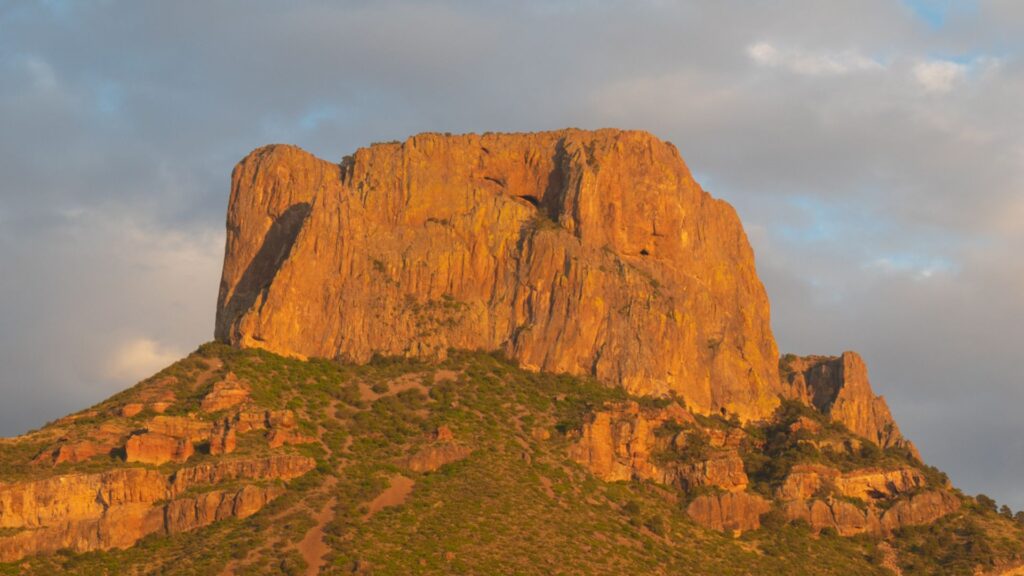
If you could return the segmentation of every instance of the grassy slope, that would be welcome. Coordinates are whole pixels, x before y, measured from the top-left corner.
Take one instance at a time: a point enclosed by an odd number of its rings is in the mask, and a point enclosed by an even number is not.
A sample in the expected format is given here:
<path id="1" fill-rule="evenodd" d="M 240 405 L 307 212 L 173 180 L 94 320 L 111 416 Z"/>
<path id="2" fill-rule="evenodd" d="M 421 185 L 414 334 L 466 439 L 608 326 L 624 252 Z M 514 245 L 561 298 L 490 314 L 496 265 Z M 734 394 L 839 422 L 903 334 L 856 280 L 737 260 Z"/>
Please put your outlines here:
<path id="1" fill-rule="evenodd" d="M 324 527 L 325 541 L 332 548 L 325 571 L 339 575 L 360 571 L 376 574 L 889 574 L 878 566 L 882 555 L 874 538 L 813 537 L 805 527 L 769 521 L 769 527 L 734 538 L 699 528 L 685 516 L 685 494 L 647 483 L 602 483 L 565 457 L 570 440 L 563 432 L 577 429 L 589 411 L 608 401 L 628 399 L 624 392 L 588 380 L 522 371 L 489 354 L 457 352 L 440 367 L 386 359 L 362 367 L 290 360 L 259 351 L 239 351 L 213 343 L 139 386 L 144 387 L 168 375 L 176 376 L 181 387 L 179 413 L 195 409 L 204 389 L 187 387 L 212 357 L 254 385 L 253 398 L 264 407 L 295 409 L 305 430 L 323 441 L 297 448 L 319 460 L 318 470 L 289 484 L 289 492 L 252 518 L 224 522 L 183 535 L 147 538 L 130 550 L 48 556 L 0 567 L 0 574 L 215 574 L 229 567 L 234 574 L 305 574 L 306 563 L 295 546 L 316 522 L 311 518 L 335 497 L 334 518 Z M 973 567 L 1021 554 L 1021 529 L 997 515 L 970 507 L 933 527 L 909 530 L 895 541 L 907 574 L 969 574 Z M 443 423 L 452 429 L 457 439 L 475 449 L 469 457 L 429 474 L 415 474 L 401 467 L 401 459 L 429 442 L 429 434 Z M 364 521 L 366 506 L 399 473 L 416 481 L 403 505 L 386 508 Z M 30 474 L 17 463 L 32 456 L 25 447 L 0 446 L 3 469 Z M 769 484 L 779 470 L 748 456 L 751 474 Z M 794 444 L 781 441 L 769 444 L 780 458 L 803 460 Z M 95 469 L 118 465 L 115 460 L 100 456 L 82 466 Z M 531 432 L 537 427 L 551 431 L 551 439 L 537 440 Z M 128 401 L 136 391 L 129 390 L 110 401 Z M 773 435 L 772 429 L 754 433 Z"/>

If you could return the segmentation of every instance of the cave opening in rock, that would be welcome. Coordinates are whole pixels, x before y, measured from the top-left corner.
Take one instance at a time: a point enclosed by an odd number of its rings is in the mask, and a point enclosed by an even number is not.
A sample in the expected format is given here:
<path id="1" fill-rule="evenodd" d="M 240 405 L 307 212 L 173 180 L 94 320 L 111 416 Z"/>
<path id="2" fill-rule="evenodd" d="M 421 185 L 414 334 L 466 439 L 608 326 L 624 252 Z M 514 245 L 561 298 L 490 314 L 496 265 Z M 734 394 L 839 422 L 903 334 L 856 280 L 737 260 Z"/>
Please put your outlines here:
<path id="1" fill-rule="evenodd" d="M 540 203 L 537 197 L 533 195 L 519 195 L 518 198 L 525 200 L 535 207 L 539 209 Z"/>

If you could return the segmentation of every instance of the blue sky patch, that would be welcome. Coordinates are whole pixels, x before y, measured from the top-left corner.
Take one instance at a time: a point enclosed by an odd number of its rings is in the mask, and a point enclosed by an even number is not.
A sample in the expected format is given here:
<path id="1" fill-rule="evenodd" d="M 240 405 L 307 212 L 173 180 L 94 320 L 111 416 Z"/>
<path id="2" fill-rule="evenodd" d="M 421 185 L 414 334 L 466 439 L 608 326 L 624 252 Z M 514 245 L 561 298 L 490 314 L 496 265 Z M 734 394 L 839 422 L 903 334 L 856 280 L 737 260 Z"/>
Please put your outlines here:
<path id="1" fill-rule="evenodd" d="M 910 8 L 916 16 L 925 22 L 933 29 L 940 29 L 944 27 L 949 19 L 958 15 L 969 14 L 977 11 L 977 0 L 903 0 L 904 5 Z"/>

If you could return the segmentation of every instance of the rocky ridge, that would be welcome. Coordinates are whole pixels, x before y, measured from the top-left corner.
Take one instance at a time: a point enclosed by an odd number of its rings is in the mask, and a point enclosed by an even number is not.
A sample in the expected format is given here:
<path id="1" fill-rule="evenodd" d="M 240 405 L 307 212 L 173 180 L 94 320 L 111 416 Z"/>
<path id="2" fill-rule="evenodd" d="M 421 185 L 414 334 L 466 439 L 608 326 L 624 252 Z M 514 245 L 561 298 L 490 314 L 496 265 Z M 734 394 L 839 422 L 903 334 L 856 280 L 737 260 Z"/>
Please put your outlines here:
<path id="1" fill-rule="evenodd" d="M 785 355 L 782 360 L 782 375 L 789 387 L 789 394 L 798 398 L 826 414 L 834 421 L 842 423 L 854 433 L 868 439 L 882 447 L 901 447 L 910 450 L 920 460 L 916 447 L 902 435 L 883 397 L 874 395 L 868 378 L 866 364 L 857 353 L 848 351 L 837 357 Z"/>
<path id="2" fill-rule="evenodd" d="M 261 411 L 244 397 L 234 394 L 230 402 L 223 402 L 225 388 L 237 389 L 240 381 L 231 373 L 216 381 L 202 399 L 200 412 L 183 415 L 162 414 L 176 404 L 177 397 L 168 380 L 156 379 L 135 392 L 136 398 L 160 398 L 152 402 L 115 403 L 101 412 L 107 416 L 97 424 L 79 424 L 102 415 L 97 410 L 67 418 L 19 441 L 41 440 L 44 446 L 32 463 L 36 476 L 44 471 L 44 478 L 0 483 L 0 537 L 0 562 L 10 562 L 29 555 L 66 549 L 78 552 L 128 547 L 150 534 L 174 534 L 205 526 L 223 519 L 249 517 L 283 492 L 284 488 L 271 482 L 292 480 L 310 471 L 316 464 L 310 457 L 265 451 L 257 456 L 224 458 L 235 449 L 235 429 L 265 432 L 269 449 L 281 447 L 273 438 L 275 433 L 288 434 L 296 424 L 288 411 Z M 116 466 L 104 472 L 45 475 L 45 468 L 71 464 L 86 464 L 104 459 Z M 156 467 L 189 463 L 201 453 L 220 457 L 211 462 L 169 469 Z M 233 407 L 235 413 L 212 422 L 208 419 Z"/>

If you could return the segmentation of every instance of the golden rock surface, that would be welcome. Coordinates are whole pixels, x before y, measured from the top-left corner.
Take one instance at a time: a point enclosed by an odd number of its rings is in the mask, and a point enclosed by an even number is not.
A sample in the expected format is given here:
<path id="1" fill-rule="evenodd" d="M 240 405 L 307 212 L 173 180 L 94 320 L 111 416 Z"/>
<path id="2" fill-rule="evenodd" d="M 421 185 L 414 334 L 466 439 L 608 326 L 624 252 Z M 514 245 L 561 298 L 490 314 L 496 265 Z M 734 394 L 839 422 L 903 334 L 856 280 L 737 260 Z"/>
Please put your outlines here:
<path id="1" fill-rule="evenodd" d="M 228 214 L 226 254 L 219 297 L 216 338 L 229 343 L 299 357 L 326 357 L 365 362 L 375 354 L 443 358 L 448 348 L 502 350 L 529 369 L 593 376 L 640 394 L 678 393 L 692 411 L 737 413 L 743 421 L 770 416 L 782 391 L 766 293 L 755 271 L 753 254 L 734 208 L 700 189 L 674 146 L 642 131 L 570 129 L 541 133 L 465 135 L 420 134 L 400 143 L 372 144 L 335 165 L 292 146 L 274 145 L 255 150 L 234 169 Z"/>

